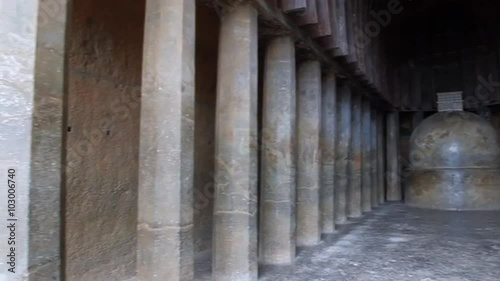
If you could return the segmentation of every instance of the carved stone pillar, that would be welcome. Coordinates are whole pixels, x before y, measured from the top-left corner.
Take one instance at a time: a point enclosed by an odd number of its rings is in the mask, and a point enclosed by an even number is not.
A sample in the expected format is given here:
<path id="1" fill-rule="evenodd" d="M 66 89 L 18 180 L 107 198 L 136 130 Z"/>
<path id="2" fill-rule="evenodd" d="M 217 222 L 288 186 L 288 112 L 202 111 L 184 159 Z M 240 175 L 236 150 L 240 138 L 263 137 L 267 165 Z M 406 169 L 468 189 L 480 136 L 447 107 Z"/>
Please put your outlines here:
<path id="1" fill-rule="evenodd" d="M 361 189 L 362 163 L 366 161 L 362 156 L 362 140 L 367 137 L 362 134 L 362 99 L 361 94 L 358 92 L 353 94 L 351 128 L 351 139 L 349 149 L 348 173 L 349 179 L 349 186 L 347 190 L 347 216 L 354 218 L 360 217 L 362 214 L 362 194 Z"/>
<path id="2" fill-rule="evenodd" d="M 363 212 L 370 212 L 372 208 L 371 201 L 371 194 L 372 184 L 371 172 L 372 174 L 371 165 L 372 146 L 371 139 L 371 119 L 370 104 L 368 100 L 363 100 L 363 118 L 362 122 L 363 132 L 363 169 L 362 192 L 362 206 Z"/>
<path id="3" fill-rule="evenodd" d="M 372 208 L 378 207 L 378 178 L 377 174 L 378 168 L 378 162 L 377 158 L 378 154 L 377 145 L 377 114 L 375 109 L 371 106 L 371 118 L 370 122 L 371 124 L 370 137 L 371 159 L 370 157 L 371 165 L 371 185 L 370 189 L 371 201 Z"/>
<path id="4" fill-rule="evenodd" d="M 193 222 L 193 168 L 194 132 L 195 26 L 195 0 L 148 0 L 146 8 L 141 109 L 140 154 L 138 216 L 138 251 L 137 264 L 138 280 L 193 280 L 193 240 L 192 236 Z"/>
<path id="5" fill-rule="evenodd" d="M 345 82 L 339 87 L 337 111 L 337 127 L 338 129 L 336 141 L 336 161 L 335 166 L 336 172 L 334 196 L 335 202 L 335 220 L 337 224 L 344 224 L 347 220 L 346 212 L 347 202 L 346 192 L 349 185 L 348 170 L 348 165 L 349 147 L 351 140 L 351 124 L 352 96 L 350 86 Z"/>
<path id="6" fill-rule="evenodd" d="M 399 112 L 391 112 L 387 114 L 387 176 L 386 174 L 387 182 L 387 201 L 402 201 L 402 192 L 400 182 L 399 174 L 400 170 L 399 157 Z"/>
<path id="7" fill-rule="evenodd" d="M 321 179 L 322 179 L 320 192 L 321 212 L 321 222 L 322 234 L 331 234 L 335 232 L 334 188 L 335 172 L 335 149 L 336 127 L 336 119 L 337 121 L 336 111 L 337 99 L 336 78 L 334 72 L 328 72 L 324 78 L 322 86 L 323 95 L 322 98 L 322 121 L 321 138 L 322 156 Z"/>
<path id="8" fill-rule="evenodd" d="M 250 3 L 245 2 L 224 11 L 221 20 L 218 65 L 216 123 L 216 178 L 215 187 L 212 280 L 217 281 L 231 281 L 235 280 L 250 281 L 257 280 L 257 147 L 257 75 L 258 71 L 257 62 L 258 41 L 257 32 L 257 12 Z"/>
<path id="9" fill-rule="evenodd" d="M 319 144 L 321 121 L 321 70 L 319 61 L 308 61 L 301 63 L 298 69 L 297 114 L 297 212 L 297 246 L 310 246 L 318 244 L 321 238 L 320 219 L 320 200 L 319 196 L 320 182 L 320 173 L 321 153 Z"/>
<path id="10" fill-rule="evenodd" d="M 385 139 L 384 136 L 385 129 L 384 124 L 384 116 L 383 112 L 379 112 L 377 120 L 378 127 L 377 128 L 377 135 L 378 157 L 378 200 L 379 204 L 385 204 L 385 193 L 386 183 L 384 175 L 386 170 L 385 161 L 386 156 L 384 142 Z"/>
<path id="11" fill-rule="evenodd" d="M 264 88 L 261 166 L 260 211 L 259 261 L 263 264 L 277 265 L 290 264 L 294 263 L 296 246 L 295 237 L 295 195 L 296 191 L 295 170 L 296 104 L 296 72 L 294 39 L 288 35 L 271 39 L 266 52 L 264 70 Z"/>

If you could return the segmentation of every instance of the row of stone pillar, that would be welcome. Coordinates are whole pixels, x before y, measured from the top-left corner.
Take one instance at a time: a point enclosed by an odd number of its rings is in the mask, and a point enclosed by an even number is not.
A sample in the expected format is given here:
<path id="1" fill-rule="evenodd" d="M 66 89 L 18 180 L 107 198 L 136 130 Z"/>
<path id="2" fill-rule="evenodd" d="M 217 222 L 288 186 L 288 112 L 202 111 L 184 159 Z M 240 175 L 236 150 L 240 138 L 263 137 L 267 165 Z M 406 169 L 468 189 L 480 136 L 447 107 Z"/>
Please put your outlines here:
<path id="1" fill-rule="evenodd" d="M 334 233 L 336 224 L 345 223 L 347 218 L 360 216 L 364 207 L 375 206 L 374 195 L 376 189 L 379 204 L 384 202 L 383 114 L 377 113 L 366 121 L 359 94 L 346 83 L 338 85 L 332 72 L 321 78 L 320 62 L 306 62 L 299 65 L 297 82 L 293 40 L 288 37 L 275 38 L 268 46 L 266 62 L 262 167 L 260 193 L 260 251 L 257 251 L 257 52 L 257 13 L 250 4 L 243 5 L 226 10 L 222 16 L 218 70 L 216 134 L 216 170 L 213 271 L 214 280 L 256 280 L 258 258 L 262 264 L 293 263 L 296 246 L 314 245 L 320 241 L 322 234 Z M 195 38 L 195 0 L 147 0 L 141 107 L 137 280 L 193 280 L 193 205 Z M 18 244 L 17 276 L 0 272 L 0 278 L 9 275 L 10 280 L 23 280 L 28 276 L 34 280 L 61 279 L 63 274 L 60 258 L 61 200 L 63 129 L 66 4 L 59 5 L 60 15 L 36 26 L 39 1 L 31 0 L 22 5 L 0 5 L 3 16 L 0 32 L 6 40 L 0 41 L 0 69 L 10 69 L 14 58 L 18 69 L 0 83 L 2 99 L 14 101 L 1 107 L 7 117 L 1 129 L 15 137 L 0 140 L 0 144 L 11 149 L 0 162 L 16 163 L 14 168 L 18 172 L 16 188 L 20 203 L 17 239 L 30 242 Z M 387 149 L 389 174 L 387 199 L 400 201 L 401 193 L 397 179 L 397 114 L 391 114 L 387 124 Z M 377 164 L 371 163 L 376 172 L 368 175 L 364 165 L 377 154 Z M 377 135 L 376 150 L 364 150 L 375 141 L 373 134 Z M 16 79 L 21 72 L 23 79 Z"/>
<path id="2" fill-rule="evenodd" d="M 260 203 L 259 263 L 270 265 L 289 265 L 294 263 L 296 247 L 319 245 L 322 235 L 335 234 L 337 224 L 345 224 L 349 218 L 358 218 L 385 202 L 384 163 L 384 114 L 376 110 L 358 88 L 353 87 L 346 81 L 338 82 L 333 71 L 322 75 L 320 61 L 307 61 L 299 63 L 296 78 L 295 69 L 294 42 L 291 37 L 284 36 L 272 39 L 268 44 L 265 58 L 262 149 Z"/>
<path id="3" fill-rule="evenodd" d="M 345 82 L 339 84 L 332 71 L 322 76 L 320 61 L 301 62 L 296 70 L 294 39 L 287 36 L 272 38 L 267 47 L 265 60 L 260 192 L 258 207 L 257 83 L 258 62 L 257 11 L 249 4 L 244 3 L 223 12 L 221 19 L 218 65 L 216 124 L 216 160 L 212 276 L 215 281 L 258 280 L 258 263 L 270 265 L 293 264 L 297 247 L 317 245 L 323 234 L 334 234 L 337 224 L 346 223 L 348 217 L 358 217 L 385 201 L 383 137 L 383 114 L 376 111 L 357 89 Z M 138 280 L 193 280 L 193 201 L 194 67 L 194 1 L 148 0 L 146 18 L 141 125 L 138 236 Z"/>

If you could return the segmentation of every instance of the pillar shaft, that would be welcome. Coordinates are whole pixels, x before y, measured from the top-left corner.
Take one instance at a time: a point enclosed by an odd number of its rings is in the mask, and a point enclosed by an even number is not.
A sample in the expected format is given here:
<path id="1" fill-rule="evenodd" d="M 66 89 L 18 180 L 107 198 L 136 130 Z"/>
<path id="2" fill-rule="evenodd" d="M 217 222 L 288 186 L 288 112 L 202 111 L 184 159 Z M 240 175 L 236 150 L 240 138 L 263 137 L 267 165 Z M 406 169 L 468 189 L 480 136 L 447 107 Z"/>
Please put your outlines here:
<path id="1" fill-rule="evenodd" d="M 51 5 L 39 0 L 26 0 L 21 3 L 17 1 L 0 1 L 0 12 L 0 107 L 1 116 L 0 129 L 0 146 L 2 150 L 0 157 L 0 167 L 3 176 L 2 199 L 0 210 L 8 225 L 15 224 L 15 240 L 8 240 L 11 229 L 4 227 L 0 234 L 2 254 L 2 269 L 0 273 L 0 280 L 61 280 L 63 276 L 61 266 L 61 194 L 64 168 L 62 160 L 64 148 L 63 135 L 65 124 L 64 113 L 66 72 L 65 67 L 67 3 Z M 9 271 L 14 264 L 6 264 L 6 255 L 11 255 L 11 247 L 14 248 L 16 259 L 14 272 Z"/>
<path id="2" fill-rule="evenodd" d="M 140 156 L 138 215 L 138 244 L 137 271 L 139 280 L 193 280 L 193 250 L 192 239 L 193 217 L 192 201 L 193 181 L 194 83 L 195 1 L 157 0 L 148 0 L 146 10 L 143 65 L 143 79 L 141 108 Z"/>
<path id="3" fill-rule="evenodd" d="M 399 116 L 399 112 L 390 112 L 387 116 L 387 182 L 387 201 L 402 201 L 402 192 L 400 184 L 399 173 Z"/>
<path id="4" fill-rule="evenodd" d="M 372 208 L 371 199 L 372 178 L 371 177 L 372 172 L 371 168 L 372 164 L 371 159 L 372 150 L 371 143 L 371 116 L 370 105 L 368 100 L 363 100 L 363 118 L 362 122 L 363 132 L 363 160 L 362 199 L 362 206 L 363 212 L 370 212 Z"/>
<path id="5" fill-rule="evenodd" d="M 371 106 L 371 118 L 370 122 L 371 122 L 370 140 L 371 144 L 370 143 L 371 153 L 371 184 L 370 188 L 371 202 L 372 208 L 378 207 L 378 177 L 377 173 L 378 169 L 378 161 L 377 156 L 378 158 L 377 139 L 377 114 L 375 109 Z"/>
<path id="6" fill-rule="evenodd" d="M 250 3 L 243 3 L 224 12 L 221 19 L 221 27 L 219 49 L 216 120 L 216 172 L 215 187 L 212 280 L 219 281 L 240 280 L 244 281 L 257 280 L 257 143 L 257 47 L 258 43 L 257 32 L 257 13 Z"/>
<path id="7" fill-rule="evenodd" d="M 334 188 L 335 172 L 335 148 L 336 126 L 336 111 L 337 99 L 336 78 L 334 72 L 329 72 L 324 78 L 322 88 L 323 92 L 322 101 L 322 121 L 321 152 L 322 160 L 321 179 L 322 179 L 320 196 L 321 200 L 321 226 L 323 234 L 331 234 L 335 232 Z"/>
<path id="8" fill-rule="evenodd" d="M 353 94 L 353 96 L 351 117 L 352 115 L 351 124 L 351 139 L 349 148 L 348 167 L 349 184 L 347 190 L 347 216 L 355 218 L 362 216 L 362 195 L 361 191 L 362 177 L 361 179 L 362 162 L 367 161 L 362 158 L 361 151 L 362 153 L 362 137 L 363 139 L 362 130 L 362 98 L 360 93 Z"/>
<path id="9" fill-rule="evenodd" d="M 300 64 L 298 69 L 297 114 L 297 153 L 298 157 L 297 170 L 297 246 L 310 246 L 318 244 L 321 238 L 319 190 L 320 184 L 320 169 L 321 153 L 319 145 L 321 118 L 321 70 L 319 61 L 307 61 Z"/>
<path id="10" fill-rule="evenodd" d="M 280 265 L 293 263 L 295 256 L 295 171 L 295 134 L 296 96 L 295 53 L 294 40 L 288 36 L 273 38 L 267 47 L 264 69 L 264 88 L 261 171 L 261 187 L 259 253 L 259 259 L 262 264 Z"/>
<path id="11" fill-rule="evenodd" d="M 348 164 L 349 148 L 351 137 L 351 121 L 352 97 L 350 87 L 347 83 L 343 83 L 339 88 L 337 111 L 337 126 L 338 130 L 335 147 L 336 147 L 336 151 L 335 158 L 336 156 L 335 168 L 336 172 L 334 193 L 335 205 L 335 220 L 337 224 L 344 224 L 347 220 L 346 211 L 347 201 L 346 193 L 349 183 L 349 179 L 347 174 L 348 170 Z"/>
<path id="12" fill-rule="evenodd" d="M 384 114 L 381 112 L 379 112 L 377 118 L 377 135 L 378 157 L 377 155 L 378 163 L 378 200 L 379 204 L 385 203 L 385 179 L 384 177 L 386 169 L 385 164 L 385 156 L 386 156 L 384 144 Z"/>

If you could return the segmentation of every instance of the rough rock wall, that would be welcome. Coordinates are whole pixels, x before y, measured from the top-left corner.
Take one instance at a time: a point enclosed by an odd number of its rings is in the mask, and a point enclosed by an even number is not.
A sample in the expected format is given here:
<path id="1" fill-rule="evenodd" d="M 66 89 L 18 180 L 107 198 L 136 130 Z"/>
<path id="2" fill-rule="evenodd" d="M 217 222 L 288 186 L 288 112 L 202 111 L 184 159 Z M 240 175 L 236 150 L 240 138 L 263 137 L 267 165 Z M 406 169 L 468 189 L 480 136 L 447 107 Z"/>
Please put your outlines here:
<path id="1" fill-rule="evenodd" d="M 135 275 L 139 127 L 142 50 L 145 1 L 119 0 L 75 0 L 73 6 L 73 14 L 69 35 L 69 82 L 66 157 L 67 163 L 66 186 L 66 225 L 65 229 L 66 249 L 66 276 L 68 280 L 125 280 Z"/>

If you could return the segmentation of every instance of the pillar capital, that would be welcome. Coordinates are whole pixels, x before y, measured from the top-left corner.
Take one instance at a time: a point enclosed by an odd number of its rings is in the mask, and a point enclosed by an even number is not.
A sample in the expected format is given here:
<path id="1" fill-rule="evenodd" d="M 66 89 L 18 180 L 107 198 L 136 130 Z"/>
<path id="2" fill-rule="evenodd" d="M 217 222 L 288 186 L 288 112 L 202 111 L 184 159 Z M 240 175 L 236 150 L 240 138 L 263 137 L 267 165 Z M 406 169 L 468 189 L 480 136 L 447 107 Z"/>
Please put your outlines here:
<path id="1" fill-rule="evenodd" d="M 206 4 L 213 7 L 216 11 L 221 17 L 225 15 L 226 14 L 231 13 L 235 10 L 242 6 L 248 5 L 252 5 L 253 0 L 201 0 Z"/>

